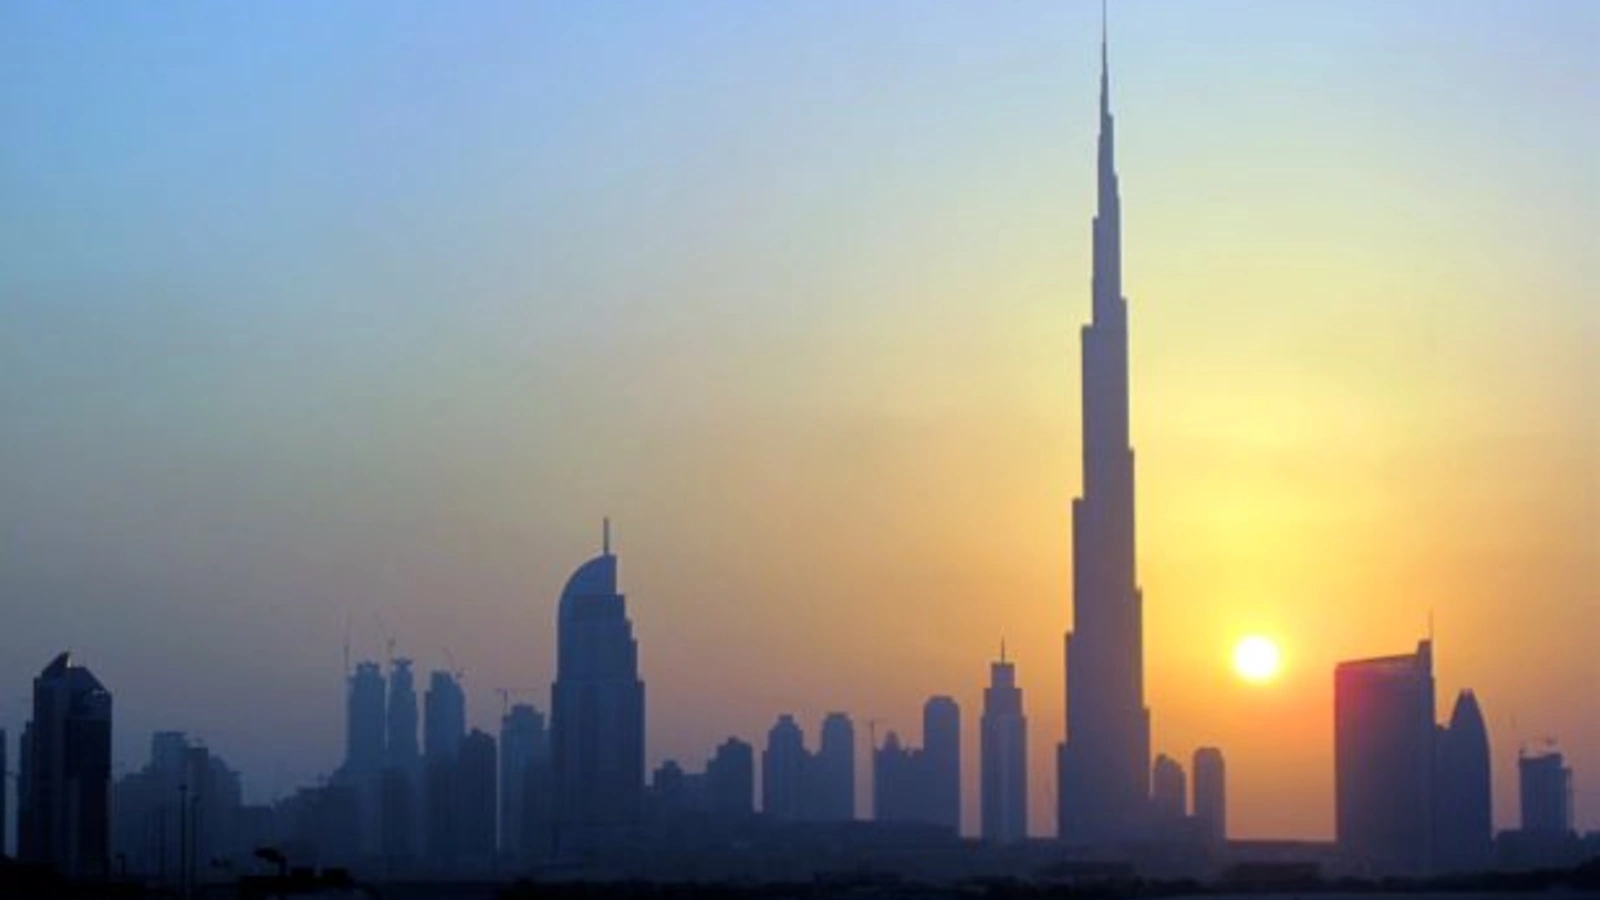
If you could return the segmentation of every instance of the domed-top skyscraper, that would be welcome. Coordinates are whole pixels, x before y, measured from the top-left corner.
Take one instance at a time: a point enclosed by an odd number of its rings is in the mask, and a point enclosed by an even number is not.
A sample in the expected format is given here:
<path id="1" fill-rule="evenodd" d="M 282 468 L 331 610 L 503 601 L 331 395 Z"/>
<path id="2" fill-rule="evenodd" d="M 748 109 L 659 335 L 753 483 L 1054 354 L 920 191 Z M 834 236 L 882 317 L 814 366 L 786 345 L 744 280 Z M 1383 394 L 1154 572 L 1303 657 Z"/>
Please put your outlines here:
<path id="1" fill-rule="evenodd" d="M 559 840 L 576 839 L 586 829 L 631 825 L 639 821 L 644 782 L 644 686 L 638 675 L 637 650 L 623 595 L 617 591 L 617 557 L 610 552 L 609 522 L 605 524 L 602 552 L 579 567 L 567 582 L 559 601 L 557 677 L 552 689 L 552 758 L 555 780 L 555 810 Z"/>

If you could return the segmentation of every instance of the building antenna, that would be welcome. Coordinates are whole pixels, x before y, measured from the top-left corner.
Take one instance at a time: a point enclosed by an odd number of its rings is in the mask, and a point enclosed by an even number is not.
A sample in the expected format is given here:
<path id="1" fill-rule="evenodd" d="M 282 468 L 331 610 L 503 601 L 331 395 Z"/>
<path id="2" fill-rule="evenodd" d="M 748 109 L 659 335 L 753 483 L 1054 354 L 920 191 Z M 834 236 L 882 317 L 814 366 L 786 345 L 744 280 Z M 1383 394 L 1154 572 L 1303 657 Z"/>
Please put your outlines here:
<path id="1" fill-rule="evenodd" d="M 1000 643 L 1000 660 L 1001 664 L 1006 664 L 1006 641 L 1003 636 Z"/>
<path id="2" fill-rule="evenodd" d="M 344 632 L 343 647 L 343 673 L 345 678 L 348 679 L 350 675 L 351 627 L 351 616 L 347 610 Z"/>
<path id="3" fill-rule="evenodd" d="M 602 551 L 605 556 L 611 555 L 611 530 L 609 517 L 603 517 Z"/>

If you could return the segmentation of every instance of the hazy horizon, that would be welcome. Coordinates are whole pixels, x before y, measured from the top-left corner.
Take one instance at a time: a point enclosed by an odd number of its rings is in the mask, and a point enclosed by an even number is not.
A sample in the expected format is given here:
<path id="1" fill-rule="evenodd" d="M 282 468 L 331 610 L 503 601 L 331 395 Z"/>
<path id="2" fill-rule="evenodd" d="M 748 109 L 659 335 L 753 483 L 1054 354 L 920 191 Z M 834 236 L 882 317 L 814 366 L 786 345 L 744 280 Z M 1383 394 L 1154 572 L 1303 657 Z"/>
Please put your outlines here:
<path id="1" fill-rule="evenodd" d="M 962 705 L 967 830 L 976 824 L 977 719 L 989 664 L 1005 639 L 1028 709 L 1031 831 L 1054 833 L 1054 745 L 1062 738 L 1062 636 L 1070 624 L 1070 500 L 1080 490 L 1078 329 L 1088 319 L 1100 4 L 489 4 L 455 7 L 357 2 L 310 11 L 254 4 L 79 8 L 20 1 L 0 10 L 0 349 L 0 725 L 15 742 L 37 670 L 69 647 L 116 694 L 116 774 L 142 766 L 151 730 L 189 730 L 241 769 L 254 799 L 288 792 L 337 766 L 343 751 L 342 645 L 381 661 L 388 636 L 422 669 L 464 668 L 471 725 L 495 731 L 502 687 L 548 709 L 557 595 L 610 518 L 648 695 L 648 765 L 673 757 L 694 770 L 729 733 L 760 746 L 778 713 L 796 713 L 812 743 L 828 710 L 919 740 L 922 700 L 949 693 Z M 1516 750 L 1556 736 L 1575 769 L 1578 826 L 1600 829 L 1600 265 L 1600 55 L 1600 6 L 1578 3 L 1208 2 L 1111 4 L 1111 61 L 1123 203 L 1147 687 L 1155 752 L 1225 751 L 1234 837 L 1332 837 L 1332 670 L 1338 660 L 1405 652 L 1433 631 L 1441 718 L 1461 688 L 1475 689 L 1490 727 L 1497 825 L 1516 820 Z M 1235 639 L 1259 631 L 1284 649 L 1282 677 L 1246 685 L 1227 664 Z"/>

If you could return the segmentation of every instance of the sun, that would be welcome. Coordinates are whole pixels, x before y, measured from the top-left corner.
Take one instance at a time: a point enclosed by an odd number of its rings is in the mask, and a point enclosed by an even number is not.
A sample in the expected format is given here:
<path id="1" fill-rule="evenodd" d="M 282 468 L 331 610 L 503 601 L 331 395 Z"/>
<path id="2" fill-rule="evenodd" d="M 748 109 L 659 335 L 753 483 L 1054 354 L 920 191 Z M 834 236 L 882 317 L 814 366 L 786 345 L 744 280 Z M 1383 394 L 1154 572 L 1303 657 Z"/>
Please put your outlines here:
<path id="1" fill-rule="evenodd" d="M 1272 680 L 1278 673 L 1281 661 L 1279 649 L 1271 639 L 1257 635 L 1243 637 L 1235 646 L 1233 656 L 1233 664 L 1237 673 L 1245 680 L 1254 683 L 1262 683 Z"/>

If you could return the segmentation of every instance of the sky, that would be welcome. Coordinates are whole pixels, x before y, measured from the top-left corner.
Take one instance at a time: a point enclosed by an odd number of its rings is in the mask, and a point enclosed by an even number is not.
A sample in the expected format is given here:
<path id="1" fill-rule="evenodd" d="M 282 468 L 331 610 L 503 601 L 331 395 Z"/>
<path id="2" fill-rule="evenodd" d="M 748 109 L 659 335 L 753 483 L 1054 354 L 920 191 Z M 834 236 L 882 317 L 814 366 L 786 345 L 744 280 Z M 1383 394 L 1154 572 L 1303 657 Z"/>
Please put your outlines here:
<path id="1" fill-rule="evenodd" d="M 1054 745 L 1062 738 L 1063 636 L 1070 624 L 1070 500 L 1080 490 L 1078 330 L 1088 316 L 1100 6 L 1096 2 L 613 2 L 69 5 L 21 0 L 0 7 L 0 729 L 21 730 L 33 674 L 68 647 L 116 693 L 116 771 L 142 766 L 152 729 L 187 729 L 244 771 L 249 797 L 276 797 L 336 767 L 342 750 L 342 652 L 383 659 L 388 639 L 422 667 L 464 670 L 472 724 L 492 730 L 508 696 L 548 707 L 557 593 L 610 518 L 648 690 L 648 757 L 697 767 L 729 733 L 760 744 L 778 713 L 795 712 L 813 742 L 825 711 L 849 711 L 859 733 L 918 735 L 922 700 L 946 692 L 964 709 L 968 827 L 976 826 L 976 723 L 989 664 L 1005 639 L 1030 714 L 1031 828 L 1054 831 Z M 1148 692 L 1155 750 L 1184 758 L 1204 743 L 1225 749 L 1234 836 L 1326 838 L 1332 835 L 1332 666 L 1340 660 L 1408 651 L 1432 629 L 1442 717 L 1460 688 L 1476 690 L 1491 732 L 1497 822 L 1514 823 L 1516 753 L 1555 738 L 1575 766 L 1580 826 L 1600 828 L 1600 64 L 1600 7 L 1588 2 L 1132 0 L 1111 4 L 1111 57 L 1123 199 Z M 1249 685 L 1229 670 L 1232 644 L 1250 632 L 1271 636 L 1285 655 L 1281 678 Z"/>

